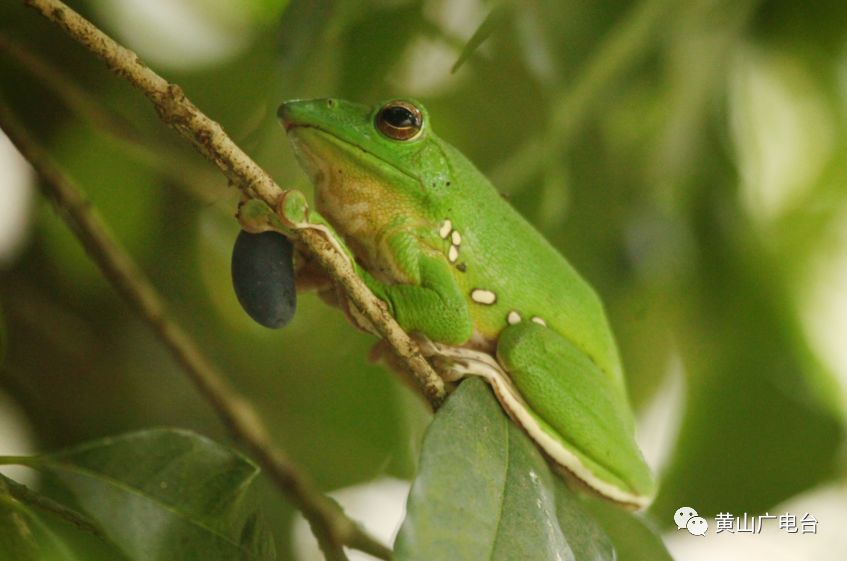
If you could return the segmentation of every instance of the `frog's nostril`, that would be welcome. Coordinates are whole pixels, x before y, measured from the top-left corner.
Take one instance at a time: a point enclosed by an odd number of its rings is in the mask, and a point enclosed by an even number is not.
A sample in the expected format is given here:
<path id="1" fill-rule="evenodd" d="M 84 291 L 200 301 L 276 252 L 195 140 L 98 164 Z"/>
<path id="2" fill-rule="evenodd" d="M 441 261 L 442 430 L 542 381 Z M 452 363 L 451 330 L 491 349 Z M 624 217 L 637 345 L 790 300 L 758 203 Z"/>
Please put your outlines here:
<path id="1" fill-rule="evenodd" d="M 334 99 L 330 98 L 326 100 L 327 107 L 331 109 L 335 107 L 336 106 L 336 102 Z"/>

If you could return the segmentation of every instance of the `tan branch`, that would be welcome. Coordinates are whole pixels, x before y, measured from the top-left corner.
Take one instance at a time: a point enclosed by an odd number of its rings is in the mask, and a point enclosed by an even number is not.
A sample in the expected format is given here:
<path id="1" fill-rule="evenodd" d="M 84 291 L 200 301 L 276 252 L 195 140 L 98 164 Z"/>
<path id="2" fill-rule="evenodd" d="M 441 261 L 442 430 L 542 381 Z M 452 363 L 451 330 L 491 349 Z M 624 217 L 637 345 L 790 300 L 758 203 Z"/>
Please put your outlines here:
<path id="1" fill-rule="evenodd" d="M 264 426 L 250 403 L 236 393 L 226 380 L 206 358 L 186 332 L 168 315 L 161 299 L 153 287 L 122 247 L 113 238 L 88 202 L 76 187 L 53 163 L 46 152 L 34 142 L 24 127 L 19 124 L 5 104 L 0 102 L 0 126 L 20 152 L 32 165 L 42 180 L 40 184 L 47 197 L 51 199 L 104 275 L 152 328 L 200 392 L 235 436 L 242 441 L 270 478 L 290 499 L 309 522 L 325 554 L 330 561 L 346 561 L 343 545 L 349 544 L 383 559 L 390 559 L 391 551 L 368 535 L 331 500 L 319 492 L 315 484 L 289 460 L 285 454 L 273 445 Z"/>
<path id="2" fill-rule="evenodd" d="M 219 124 L 206 116 L 186 97 L 180 87 L 168 82 L 145 65 L 135 53 L 117 43 L 87 20 L 58 0 L 24 0 L 25 4 L 32 6 L 63 29 L 74 39 L 103 60 L 110 69 L 142 91 L 153 103 L 162 120 L 190 140 L 203 155 L 216 164 L 231 182 L 248 196 L 260 199 L 275 209 L 282 190 L 269 175 L 263 170 L 230 139 Z M 389 344 L 400 360 L 416 378 L 424 394 L 434 408 L 438 408 L 445 396 L 444 383 L 421 353 L 417 345 L 405 332 L 355 273 L 347 260 L 319 233 L 310 229 L 296 231 L 297 240 L 318 262 Z"/>

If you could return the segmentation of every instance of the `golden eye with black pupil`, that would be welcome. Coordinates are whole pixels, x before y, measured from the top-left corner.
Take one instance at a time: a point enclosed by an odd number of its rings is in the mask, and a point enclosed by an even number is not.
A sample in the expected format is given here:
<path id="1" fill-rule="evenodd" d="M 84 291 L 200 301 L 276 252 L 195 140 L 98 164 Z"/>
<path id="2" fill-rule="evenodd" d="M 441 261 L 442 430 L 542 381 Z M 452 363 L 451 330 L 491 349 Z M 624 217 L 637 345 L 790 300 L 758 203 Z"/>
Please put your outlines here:
<path id="1" fill-rule="evenodd" d="M 395 100 L 387 103 L 380 109 L 375 118 L 375 123 L 378 130 L 387 137 L 396 140 L 405 141 L 414 139 L 420 134 L 423 124 L 423 116 L 419 109 L 413 104 L 400 100 Z"/>

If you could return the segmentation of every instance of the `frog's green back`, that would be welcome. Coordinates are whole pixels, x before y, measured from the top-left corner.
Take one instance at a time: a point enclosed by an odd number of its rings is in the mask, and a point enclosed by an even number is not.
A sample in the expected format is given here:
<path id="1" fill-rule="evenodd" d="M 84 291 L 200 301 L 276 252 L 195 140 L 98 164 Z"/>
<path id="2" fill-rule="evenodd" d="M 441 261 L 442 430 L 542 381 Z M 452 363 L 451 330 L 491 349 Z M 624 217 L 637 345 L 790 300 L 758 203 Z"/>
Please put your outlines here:
<path id="1" fill-rule="evenodd" d="M 455 277 L 470 295 L 475 290 L 491 291 L 496 297 L 494 304 L 472 303 L 471 308 L 475 327 L 485 337 L 494 337 L 503 327 L 512 312 L 517 312 L 523 322 L 538 318 L 563 335 L 584 351 L 623 388 L 620 360 L 601 302 L 594 291 L 556 249 L 528 222 L 513 208 L 463 154 L 443 140 L 437 139 L 451 170 L 452 179 L 450 187 L 455 194 L 436 206 L 460 236 Z M 462 256 L 466 251 L 478 256 L 473 265 L 464 263 Z"/>

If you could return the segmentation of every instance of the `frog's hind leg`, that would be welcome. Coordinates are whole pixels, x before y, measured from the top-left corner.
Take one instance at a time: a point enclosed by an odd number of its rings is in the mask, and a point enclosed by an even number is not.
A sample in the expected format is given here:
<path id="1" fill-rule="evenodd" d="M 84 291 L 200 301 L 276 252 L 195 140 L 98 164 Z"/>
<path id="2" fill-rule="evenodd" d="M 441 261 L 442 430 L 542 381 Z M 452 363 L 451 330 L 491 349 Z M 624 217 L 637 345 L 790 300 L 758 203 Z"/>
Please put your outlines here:
<path id="1" fill-rule="evenodd" d="M 554 330 L 532 322 L 522 322 L 505 328 L 498 341 L 497 356 L 498 362 L 508 374 L 509 379 L 522 397 L 531 406 L 511 413 L 554 462 L 599 494 L 620 503 L 636 507 L 646 506 L 655 490 L 652 476 L 635 442 L 632 416 L 625 396 L 613 380 L 585 352 Z"/>

